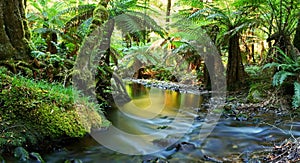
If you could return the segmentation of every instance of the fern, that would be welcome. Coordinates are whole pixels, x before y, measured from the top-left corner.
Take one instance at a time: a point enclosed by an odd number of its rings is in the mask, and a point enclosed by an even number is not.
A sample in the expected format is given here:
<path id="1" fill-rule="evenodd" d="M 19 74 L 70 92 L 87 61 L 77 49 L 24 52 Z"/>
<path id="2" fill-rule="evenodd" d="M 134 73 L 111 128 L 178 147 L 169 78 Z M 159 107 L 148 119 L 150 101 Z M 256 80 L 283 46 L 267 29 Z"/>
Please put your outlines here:
<path id="1" fill-rule="evenodd" d="M 65 23 L 65 30 L 73 27 L 77 27 L 88 19 L 92 17 L 93 16 L 93 12 L 95 8 L 95 6 L 93 5 L 85 5 L 77 7 L 69 8 L 65 10 L 60 13 L 60 16 L 69 12 L 69 14 L 73 12 L 77 14 Z"/>
<path id="2" fill-rule="evenodd" d="M 263 69 L 268 68 L 276 67 L 279 71 L 274 74 L 273 79 L 273 84 L 274 86 L 278 86 L 282 85 L 285 80 L 289 77 L 297 77 L 299 81 L 300 65 L 300 57 L 294 59 L 286 55 L 280 48 L 276 47 L 275 47 L 280 54 L 281 54 L 283 58 L 282 62 L 284 63 L 277 63 L 275 62 L 266 64 L 263 68 Z M 294 83 L 294 93 L 292 105 L 296 108 L 300 106 L 300 85 L 297 81 L 297 79 L 296 79 Z"/>
<path id="3" fill-rule="evenodd" d="M 294 84 L 294 91 L 293 102 L 292 103 L 295 108 L 296 108 L 300 107 L 300 83 L 296 82 Z"/>
<path id="4" fill-rule="evenodd" d="M 143 38 L 143 34 L 140 32 L 143 32 L 143 30 L 152 31 L 159 34 L 162 37 L 164 37 L 165 33 L 165 31 L 150 17 L 149 16 L 139 12 L 131 11 L 118 16 L 114 18 L 118 29 L 125 33 L 135 33 L 137 34 L 139 38 Z"/>
<path id="5" fill-rule="evenodd" d="M 283 83 L 285 79 L 287 79 L 288 76 L 293 76 L 296 74 L 289 72 L 284 71 L 280 71 L 276 73 L 275 73 L 273 77 L 273 84 L 274 86 L 278 86 L 282 84 Z"/>
<path id="6" fill-rule="evenodd" d="M 71 7 L 63 10 L 58 13 L 57 16 L 64 16 L 68 14 L 68 15 L 73 14 L 81 13 L 86 11 L 93 10 L 97 7 L 93 4 L 89 4 L 87 5 L 81 5 L 77 7 Z"/>

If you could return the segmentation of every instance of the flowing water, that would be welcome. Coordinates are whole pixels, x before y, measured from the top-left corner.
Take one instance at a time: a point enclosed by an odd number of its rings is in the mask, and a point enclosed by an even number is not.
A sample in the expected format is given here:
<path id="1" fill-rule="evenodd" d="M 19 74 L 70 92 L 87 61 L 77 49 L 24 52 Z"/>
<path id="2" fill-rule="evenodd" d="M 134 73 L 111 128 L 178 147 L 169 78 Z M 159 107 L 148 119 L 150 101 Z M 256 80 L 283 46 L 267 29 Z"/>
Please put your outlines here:
<path id="1" fill-rule="evenodd" d="M 63 162 L 66 160 L 80 160 L 83 162 L 141 162 L 149 160 L 167 160 L 170 162 L 208 162 L 212 161 L 247 162 L 260 162 L 255 157 L 267 150 L 271 149 L 274 144 L 292 136 L 300 137 L 300 124 L 299 119 L 291 121 L 290 117 L 280 116 L 273 114 L 257 114 L 253 120 L 245 121 L 238 121 L 232 118 L 228 118 L 222 117 L 214 129 L 207 138 L 203 139 L 198 137 L 206 117 L 206 111 L 201 105 L 204 99 L 203 96 L 192 94 L 154 88 L 148 88 L 135 83 L 131 83 L 126 86 L 132 101 L 109 112 L 108 117 L 117 132 L 107 135 L 104 143 L 97 143 L 97 138 L 110 130 L 110 128 L 105 131 L 96 131 L 90 136 L 83 139 L 78 143 L 70 146 L 63 150 L 45 156 L 46 162 Z M 139 155 L 127 155 L 130 154 L 136 154 L 137 150 Z M 115 149 L 121 152 L 115 152 Z"/>

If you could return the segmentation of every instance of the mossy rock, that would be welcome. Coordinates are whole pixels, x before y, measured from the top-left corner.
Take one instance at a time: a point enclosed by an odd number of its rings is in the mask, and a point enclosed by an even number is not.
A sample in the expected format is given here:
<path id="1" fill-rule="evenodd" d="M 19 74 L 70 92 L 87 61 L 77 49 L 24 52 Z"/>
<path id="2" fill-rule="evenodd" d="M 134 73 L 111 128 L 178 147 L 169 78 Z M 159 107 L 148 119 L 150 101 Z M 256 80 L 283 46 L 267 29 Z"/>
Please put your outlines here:
<path id="1" fill-rule="evenodd" d="M 54 140 L 60 138 L 74 138 L 81 137 L 91 130 L 92 127 L 99 128 L 102 126 L 102 119 L 101 119 L 99 107 L 95 104 L 88 102 L 88 99 L 80 97 L 78 92 L 70 87 L 66 88 L 59 84 L 50 84 L 46 82 L 27 79 L 21 76 L 16 76 L 8 75 L 6 69 L 0 67 L 0 149 L 6 149 L 18 146 L 28 146 L 36 145 L 46 139 Z"/>

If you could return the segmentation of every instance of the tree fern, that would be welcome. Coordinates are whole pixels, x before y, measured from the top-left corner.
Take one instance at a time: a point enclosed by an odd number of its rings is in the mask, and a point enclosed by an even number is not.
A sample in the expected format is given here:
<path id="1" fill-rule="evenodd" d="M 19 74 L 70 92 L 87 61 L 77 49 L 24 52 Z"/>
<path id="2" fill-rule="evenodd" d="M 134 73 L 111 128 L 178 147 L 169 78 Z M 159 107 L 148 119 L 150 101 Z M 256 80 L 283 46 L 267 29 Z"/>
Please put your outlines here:
<path id="1" fill-rule="evenodd" d="M 73 7 L 70 7 L 61 11 L 56 15 L 58 16 L 63 16 L 68 14 L 70 15 L 79 13 L 95 9 L 96 5 L 92 4 L 89 4 L 85 5 L 81 5 Z"/>
<path id="2" fill-rule="evenodd" d="M 147 15 L 143 14 L 143 13 L 131 11 L 118 16 L 114 18 L 117 26 L 121 31 L 126 32 L 132 33 L 136 32 L 140 32 L 144 30 L 152 31 L 157 33 L 163 37 L 165 32 L 164 31 L 152 18 Z M 139 34 L 140 36 L 140 38 L 142 38 L 141 34 Z"/>
<path id="3" fill-rule="evenodd" d="M 59 13 L 59 16 L 62 16 L 66 14 L 74 14 L 74 16 L 68 20 L 65 24 L 64 29 L 66 30 L 73 27 L 77 27 L 83 23 L 85 21 L 93 16 L 93 12 L 96 6 L 94 5 L 81 5 L 83 6 L 73 7 L 69 8 L 64 10 Z"/>

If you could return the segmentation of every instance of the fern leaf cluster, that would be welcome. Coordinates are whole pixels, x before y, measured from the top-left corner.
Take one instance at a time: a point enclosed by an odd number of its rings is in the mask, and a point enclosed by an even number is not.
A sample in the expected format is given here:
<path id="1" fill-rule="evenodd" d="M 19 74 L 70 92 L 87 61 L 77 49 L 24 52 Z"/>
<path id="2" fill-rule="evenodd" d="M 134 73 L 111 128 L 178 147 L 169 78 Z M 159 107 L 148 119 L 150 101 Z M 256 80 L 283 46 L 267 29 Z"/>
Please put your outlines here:
<path id="1" fill-rule="evenodd" d="M 300 83 L 296 82 L 294 84 L 294 90 L 293 103 L 292 103 L 295 108 L 300 107 Z"/>
<path id="2" fill-rule="evenodd" d="M 283 84 L 285 80 L 289 78 L 290 77 L 295 77 L 296 79 L 294 83 L 294 90 L 293 103 L 292 101 L 293 107 L 297 108 L 300 107 L 300 85 L 298 79 L 299 81 L 300 67 L 300 57 L 294 59 L 286 55 L 282 50 L 277 47 L 276 48 L 282 56 L 282 61 L 284 61 L 280 63 L 276 62 L 266 64 L 263 68 L 270 68 L 275 67 L 277 70 L 273 77 L 273 81 L 272 82 L 274 86 L 279 86 Z"/>

